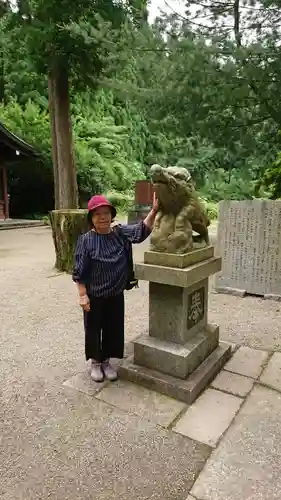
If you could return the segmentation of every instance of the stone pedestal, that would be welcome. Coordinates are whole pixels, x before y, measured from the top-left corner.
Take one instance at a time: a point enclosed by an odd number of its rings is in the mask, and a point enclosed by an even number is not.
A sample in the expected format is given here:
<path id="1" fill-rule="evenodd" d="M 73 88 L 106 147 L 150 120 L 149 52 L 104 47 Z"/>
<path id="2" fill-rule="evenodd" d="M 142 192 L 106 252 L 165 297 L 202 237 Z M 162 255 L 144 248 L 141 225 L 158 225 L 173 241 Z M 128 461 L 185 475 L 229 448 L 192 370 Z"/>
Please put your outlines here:
<path id="1" fill-rule="evenodd" d="M 127 379 L 155 389 L 165 394 L 182 400 L 190 404 L 213 378 L 221 368 L 230 355 L 230 346 L 219 346 L 219 326 L 208 324 L 207 316 L 208 306 L 208 277 L 221 269 L 221 259 L 214 257 L 214 247 L 207 247 L 184 255 L 167 254 L 154 252 L 145 252 L 144 263 L 136 264 L 136 276 L 141 280 L 149 281 L 149 335 L 142 335 L 133 342 L 133 356 L 124 361 L 120 369 L 120 375 Z"/>

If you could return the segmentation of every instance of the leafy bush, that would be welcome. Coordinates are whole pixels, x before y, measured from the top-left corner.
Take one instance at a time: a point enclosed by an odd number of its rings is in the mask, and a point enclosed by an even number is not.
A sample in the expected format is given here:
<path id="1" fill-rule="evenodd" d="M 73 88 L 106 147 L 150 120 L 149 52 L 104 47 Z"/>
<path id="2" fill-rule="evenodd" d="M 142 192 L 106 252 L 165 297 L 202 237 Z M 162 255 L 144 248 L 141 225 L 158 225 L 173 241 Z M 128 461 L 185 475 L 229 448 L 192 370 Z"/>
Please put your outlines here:
<path id="1" fill-rule="evenodd" d="M 276 199 L 281 196 L 281 153 L 279 153 L 276 161 L 265 170 L 263 177 L 255 182 L 256 191 L 260 192 L 261 191 L 266 194 L 268 198 Z"/>
<path id="2" fill-rule="evenodd" d="M 200 189 L 201 196 L 210 202 L 217 202 L 221 200 L 235 200 L 254 199 L 254 192 L 255 188 L 253 179 L 248 175 L 247 171 L 245 172 L 238 170 L 229 173 L 221 169 L 217 169 L 217 170 L 207 173 L 205 177 L 204 184 Z"/>
<path id="3" fill-rule="evenodd" d="M 207 214 L 211 221 L 213 220 L 217 220 L 218 216 L 218 203 L 216 203 L 208 202 L 206 206 Z"/>
<path id="4" fill-rule="evenodd" d="M 80 200 L 82 207 L 91 195 L 109 190 L 114 193 L 122 193 L 115 199 L 119 208 L 126 209 L 131 201 L 128 191 L 132 189 L 136 180 L 144 178 L 143 165 L 138 161 L 143 147 L 139 141 L 136 152 L 132 147 L 132 132 L 130 135 L 130 116 L 127 114 L 127 124 L 123 126 L 124 118 L 124 109 L 120 110 L 121 116 L 113 117 L 110 113 L 111 96 L 108 97 L 108 103 L 103 93 L 102 99 L 92 99 L 86 96 L 77 96 L 73 108 L 73 132 L 76 157 L 78 184 L 80 195 Z M 49 117 L 47 111 L 29 100 L 24 106 L 15 101 L 11 101 L 5 105 L 0 105 L 0 119 L 8 128 L 33 146 L 39 154 L 39 158 L 34 161 L 30 158 L 24 159 L 9 168 L 9 187 L 11 198 L 11 216 L 22 216 L 28 213 L 46 213 L 53 208 L 53 176 Z"/>
<path id="5" fill-rule="evenodd" d="M 130 192 L 126 193 L 122 193 L 112 191 L 105 194 L 107 198 L 117 210 L 124 213 L 128 211 L 133 204 L 134 200 L 134 195 Z"/>
<path id="6" fill-rule="evenodd" d="M 200 200 L 204 206 L 207 212 L 207 214 L 211 221 L 214 220 L 216 220 L 218 217 L 218 203 L 212 202 L 209 201 L 201 197 Z"/>
<path id="7" fill-rule="evenodd" d="M 117 114 L 117 107 L 113 116 L 112 94 L 102 92 L 94 98 L 84 95 L 77 98 L 73 110 L 73 127 L 77 161 L 78 180 L 80 191 L 84 197 L 88 197 L 97 192 L 103 192 L 107 190 L 125 192 L 132 188 L 136 180 L 144 177 L 143 167 L 138 160 L 140 153 L 140 145 L 137 152 L 132 147 L 132 139 L 130 115 L 127 115 L 127 122 L 124 116 L 125 110 L 121 108 Z"/>
<path id="8" fill-rule="evenodd" d="M 44 223 L 44 225 L 49 226 L 51 225 L 50 217 L 48 216 L 43 216 L 42 220 Z"/>

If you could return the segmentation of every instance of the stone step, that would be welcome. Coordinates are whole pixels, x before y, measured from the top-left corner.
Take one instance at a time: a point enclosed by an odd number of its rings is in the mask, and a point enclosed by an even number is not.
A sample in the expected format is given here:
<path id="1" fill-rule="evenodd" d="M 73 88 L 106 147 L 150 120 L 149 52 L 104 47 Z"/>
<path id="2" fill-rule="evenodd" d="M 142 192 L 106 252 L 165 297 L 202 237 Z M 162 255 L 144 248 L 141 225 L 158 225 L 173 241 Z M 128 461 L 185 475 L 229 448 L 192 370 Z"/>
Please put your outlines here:
<path id="1" fill-rule="evenodd" d="M 134 364 L 133 356 L 126 359 L 120 364 L 119 373 L 120 378 L 143 386 L 147 388 L 176 399 L 190 405 L 194 402 L 202 391 L 210 384 L 229 358 L 231 354 L 231 346 L 222 342 L 199 366 L 185 381 L 178 378 L 147 368 Z"/>
<path id="2" fill-rule="evenodd" d="M 5 230 L 18 229 L 32 227 L 39 227 L 47 225 L 43 222 L 45 221 L 37 220 L 11 220 L 13 219 L 5 221 L 0 221 L 0 230 Z"/>

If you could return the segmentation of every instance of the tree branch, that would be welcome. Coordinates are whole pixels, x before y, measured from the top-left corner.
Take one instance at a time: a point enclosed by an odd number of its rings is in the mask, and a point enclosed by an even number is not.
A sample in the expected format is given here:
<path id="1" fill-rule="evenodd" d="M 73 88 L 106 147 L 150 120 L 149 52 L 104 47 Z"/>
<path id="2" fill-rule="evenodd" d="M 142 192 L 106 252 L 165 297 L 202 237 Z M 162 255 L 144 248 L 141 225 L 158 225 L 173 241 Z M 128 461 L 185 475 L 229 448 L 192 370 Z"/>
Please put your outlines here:
<path id="1" fill-rule="evenodd" d="M 234 19 L 234 32 L 237 48 L 241 47 L 241 42 L 240 23 L 240 12 L 239 8 L 240 0 L 235 0 L 234 3 L 233 7 Z"/>
<path id="2" fill-rule="evenodd" d="M 248 84 L 251 89 L 258 98 L 260 102 L 265 108 L 272 118 L 279 124 L 281 123 L 281 118 L 276 110 L 261 93 L 256 82 L 252 79 L 250 79 Z M 235 0 L 233 8 L 234 22 L 234 34 L 236 43 L 238 50 L 242 45 L 240 29 L 240 0 Z M 247 62 L 244 57 L 242 60 L 242 64 L 245 68 L 247 66 Z"/>

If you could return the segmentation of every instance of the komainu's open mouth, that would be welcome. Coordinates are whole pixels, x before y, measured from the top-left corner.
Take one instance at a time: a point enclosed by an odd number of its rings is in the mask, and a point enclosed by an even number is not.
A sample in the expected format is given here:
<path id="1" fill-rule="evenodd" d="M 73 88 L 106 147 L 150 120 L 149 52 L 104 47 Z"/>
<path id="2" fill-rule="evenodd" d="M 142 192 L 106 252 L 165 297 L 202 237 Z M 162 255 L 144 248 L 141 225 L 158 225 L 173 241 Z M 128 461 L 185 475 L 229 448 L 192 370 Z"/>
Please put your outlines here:
<path id="1" fill-rule="evenodd" d="M 160 179 L 162 180 L 153 180 L 153 184 L 167 184 L 168 183 L 167 180 Z"/>

